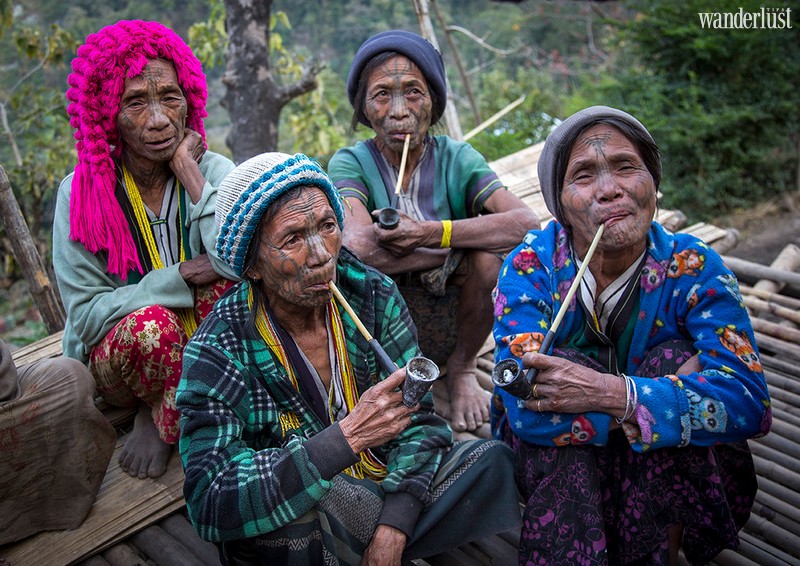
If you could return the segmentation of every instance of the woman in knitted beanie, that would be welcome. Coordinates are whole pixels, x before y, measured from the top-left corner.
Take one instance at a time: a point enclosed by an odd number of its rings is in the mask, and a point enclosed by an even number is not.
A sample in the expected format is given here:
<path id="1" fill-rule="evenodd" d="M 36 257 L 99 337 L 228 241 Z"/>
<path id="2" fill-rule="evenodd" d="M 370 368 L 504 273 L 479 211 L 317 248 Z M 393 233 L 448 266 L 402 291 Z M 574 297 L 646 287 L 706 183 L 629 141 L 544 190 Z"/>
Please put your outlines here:
<path id="1" fill-rule="evenodd" d="M 186 347 L 184 377 L 178 388 L 177 405 L 181 413 L 180 449 L 185 471 L 184 493 L 190 518 L 201 537 L 218 543 L 225 564 L 401 564 L 401 560 L 434 555 L 466 542 L 519 527 L 519 507 L 509 450 L 498 441 L 481 439 L 453 445 L 451 429 L 434 413 L 431 391 L 413 406 L 405 406 L 401 390 L 407 361 L 419 353 L 414 327 L 404 302 L 392 280 L 361 262 L 342 246 L 343 207 L 337 192 L 320 166 L 302 154 L 265 153 L 241 163 L 220 185 L 217 212 L 220 227 L 216 252 L 243 281 L 220 299 Z M 388 359 L 402 369 L 383 373 L 375 352 L 328 286 L 332 281 L 369 334 L 382 345 Z"/>
<path id="2" fill-rule="evenodd" d="M 436 406 L 457 431 L 474 430 L 489 420 L 489 395 L 476 380 L 477 356 L 490 332 L 493 317 L 490 298 L 504 254 L 516 245 L 528 230 L 539 227 L 537 215 L 503 185 L 482 156 L 467 143 L 429 132 L 445 111 L 447 93 L 443 61 L 437 50 L 417 33 L 391 29 L 368 38 L 356 52 L 347 81 L 347 93 L 354 110 L 353 125 L 362 124 L 374 130 L 374 138 L 339 150 L 330 161 L 329 172 L 347 205 L 347 228 L 344 233 L 344 244 L 368 264 L 392 276 L 398 284 L 420 332 L 420 343 L 425 355 L 448 367 L 444 378 L 449 394 L 449 406 Z M 392 230 L 374 222 L 376 211 L 386 208 L 398 208 L 401 223 Z M 406 137 L 408 146 L 401 188 L 395 190 Z"/>
<path id="3" fill-rule="evenodd" d="M 78 161 L 74 171 L 60 184 L 55 214 L 53 242 L 54 269 L 67 316 L 63 342 L 64 354 L 87 364 L 95 378 L 98 391 L 111 405 L 139 407 L 133 428 L 120 455 L 120 464 L 132 477 L 157 477 L 165 472 L 171 446 L 178 438 L 178 416 L 174 404 L 175 389 L 181 374 L 182 351 L 188 337 L 233 277 L 214 252 L 216 228 L 213 220 L 217 185 L 233 167 L 231 160 L 206 150 L 203 121 L 208 90 L 200 63 L 180 36 L 157 22 L 120 21 L 88 36 L 73 61 L 67 93 L 69 120 L 74 128 Z"/>

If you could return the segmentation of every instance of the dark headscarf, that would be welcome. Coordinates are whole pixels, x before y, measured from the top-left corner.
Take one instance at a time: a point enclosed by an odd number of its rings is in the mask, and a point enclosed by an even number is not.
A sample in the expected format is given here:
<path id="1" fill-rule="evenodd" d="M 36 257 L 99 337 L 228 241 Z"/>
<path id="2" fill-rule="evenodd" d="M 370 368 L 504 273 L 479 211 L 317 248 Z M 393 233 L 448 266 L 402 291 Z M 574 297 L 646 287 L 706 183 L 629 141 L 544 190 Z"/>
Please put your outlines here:
<path id="1" fill-rule="evenodd" d="M 604 106 L 593 106 L 577 112 L 558 125 L 547 137 L 544 148 L 538 162 L 538 173 L 541 189 L 547 208 L 559 223 L 563 224 L 563 217 L 561 208 L 560 197 L 570 153 L 576 140 L 583 131 L 599 123 L 608 124 L 618 128 L 638 149 L 654 181 L 657 190 L 661 179 L 661 161 L 658 147 L 649 132 L 636 118 L 621 110 Z"/>
<path id="2" fill-rule="evenodd" d="M 369 127 L 372 127 L 361 109 L 355 108 L 357 92 L 362 72 L 369 61 L 380 53 L 395 52 L 403 55 L 415 63 L 422 73 L 435 96 L 431 124 L 436 124 L 443 114 L 447 99 L 447 93 L 444 64 L 440 53 L 434 48 L 432 44 L 417 34 L 401 30 L 389 30 L 372 36 L 361 45 L 356 53 L 348 75 L 347 84 L 347 92 L 349 100 L 356 110 L 359 122 Z"/>

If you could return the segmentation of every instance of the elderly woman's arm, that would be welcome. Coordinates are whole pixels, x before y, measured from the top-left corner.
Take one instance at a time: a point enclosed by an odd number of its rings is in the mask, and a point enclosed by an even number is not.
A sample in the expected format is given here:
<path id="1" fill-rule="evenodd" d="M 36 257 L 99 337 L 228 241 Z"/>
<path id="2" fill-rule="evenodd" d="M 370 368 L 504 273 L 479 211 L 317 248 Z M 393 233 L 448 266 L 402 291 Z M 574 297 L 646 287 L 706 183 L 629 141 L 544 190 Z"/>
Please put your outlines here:
<path id="1" fill-rule="evenodd" d="M 670 340 L 688 336 L 694 345 L 702 371 L 690 371 L 677 377 L 673 375 L 651 379 L 634 377 L 639 395 L 639 405 L 634 423 L 637 428 L 629 430 L 633 448 L 639 450 L 664 446 L 705 445 L 743 440 L 768 433 L 771 421 L 770 400 L 749 316 L 741 298 L 735 276 L 723 263 L 718 254 L 699 241 L 692 239 L 678 247 L 672 261 L 674 266 L 687 256 L 698 262 L 696 267 L 685 270 L 679 277 L 669 278 L 664 296 L 670 298 L 669 302 L 656 308 L 643 303 L 642 309 L 658 312 L 657 323 L 649 332 L 648 344 L 655 345 Z"/>
<path id="2" fill-rule="evenodd" d="M 638 402 L 635 412 L 623 425 L 635 450 L 692 444 L 703 445 L 740 440 L 767 432 L 770 420 L 769 400 L 748 316 L 732 274 L 723 265 L 718 255 L 698 241 L 698 247 L 687 252 L 703 261 L 702 267 L 690 270 L 677 277 L 667 277 L 665 269 L 661 284 L 641 294 L 640 312 L 634 332 L 632 359 L 660 344 L 674 340 L 691 341 L 698 353 L 674 375 L 651 378 L 637 376 L 635 364 L 628 369 L 636 388 Z M 503 394 L 509 421 L 518 433 L 528 441 L 543 445 L 582 442 L 602 443 L 608 430 L 616 425 L 609 417 L 622 417 L 627 406 L 625 381 L 620 377 L 595 371 L 565 360 L 539 354 L 525 354 L 525 363 L 539 368 L 537 394 L 545 399 L 522 402 Z M 552 318 L 552 309 L 546 293 L 540 291 L 552 287 L 547 275 L 533 273 L 523 278 L 509 269 L 498 287 L 500 321 L 495 330 L 500 346 L 498 360 L 509 356 L 515 347 L 518 354 L 536 351 Z M 555 343 L 561 343 L 581 328 L 569 328 L 578 319 L 568 314 Z M 511 329 L 543 328 L 541 332 L 510 334 Z M 516 249 L 513 256 L 531 262 L 530 247 L 521 254 Z"/>
<path id="3" fill-rule="evenodd" d="M 328 491 L 336 474 L 356 462 L 357 458 L 350 449 L 338 425 L 334 425 L 307 439 L 290 431 L 285 433 L 279 418 L 287 408 L 280 406 L 262 387 L 253 371 L 252 360 L 233 354 L 208 334 L 188 343 L 184 356 L 184 374 L 192 377 L 181 381 L 177 395 L 177 405 L 181 413 L 181 433 L 179 447 L 185 471 L 184 493 L 190 518 L 201 536 L 210 542 L 246 538 L 273 531 L 299 517 L 314 506 Z"/>
<path id="4" fill-rule="evenodd" d="M 503 264 L 494 297 L 495 307 L 495 321 L 493 332 L 496 345 L 495 358 L 497 362 L 507 358 L 514 358 L 522 365 L 525 354 L 538 351 L 560 304 L 555 298 L 564 295 L 558 293 L 557 273 L 552 264 L 554 234 L 552 225 L 541 231 L 533 231 L 526 235 L 522 244 L 510 252 Z M 499 426 L 506 420 L 517 436 L 529 443 L 544 446 L 556 446 L 568 444 L 589 444 L 604 445 L 613 426 L 612 413 L 617 413 L 620 405 L 618 401 L 612 406 L 612 393 L 594 395 L 594 399 L 589 399 L 589 392 L 583 391 L 571 399 L 573 403 L 580 403 L 581 407 L 572 404 L 571 412 L 550 412 L 558 410 L 554 407 L 545 408 L 533 401 L 531 409 L 522 400 L 496 387 L 496 401 L 493 405 L 492 427 L 499 436 Z M 595 392 L 601 391 L 591 379 L 599 374 L 593 372 L 585 376 Z M 610 375 L 599 378 L 611 386 L 620 379 Z M 603 412 L 598 403 L 601 399 L 609 404 L 607 412 Z M 568 314 L 562 323 L 562 328 L 569 327 L 572 317 Z M 562 361 L 541 356 L 547 362 L 558 363 Z M 624 411 L 624 385 L 621 397 L 621 406 Z"/>
<path id="5" fill-rule="evenodd" d="M 88 349 L 97 344 L 111 329 L 123 317 L 140 308 L 159 303 L 168 308 L 184 308 L 193 306 L 192 291 L 180 275 L 178 265 L 148 273 L 137 283 L 131 284 L 107 273 L 103 257 L 89 252 L 84 245 L 71 239 L 69 222 L 71 181 L 74 176 L 70 175 L 62 183 L 58 192 L 53 231 L 53 263 L 60 293 L 68 315 L 69 323 L 83 344 L 86 351 L 80 353 L 72 352 L 67 353 L 83 359 L 88 358 Z"/>

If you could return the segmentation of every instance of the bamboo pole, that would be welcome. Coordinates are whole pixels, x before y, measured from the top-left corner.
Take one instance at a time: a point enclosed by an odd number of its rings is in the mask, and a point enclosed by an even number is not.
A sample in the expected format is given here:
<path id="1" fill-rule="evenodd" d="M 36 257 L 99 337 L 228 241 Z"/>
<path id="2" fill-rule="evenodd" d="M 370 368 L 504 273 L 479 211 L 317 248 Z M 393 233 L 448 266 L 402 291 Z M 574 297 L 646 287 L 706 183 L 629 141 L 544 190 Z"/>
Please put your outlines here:
<path id="1" fill-rule="evenodd" d="M 789 356 L 799 361 L 800 361 L 800 346 L 778 339 L 760 332 L 755 332 L 756 341 L 758 345 L 759 349 L 763 349 L 770 350 L 776 354 L 783 356 Z"/>
<path id="2" fill-rule="evenodd" d="M 29 286 L 30 292 L 49 334 L 64 330 L 65 316 L 57 297 L 57 291 L 50 281 L 43 262 L 29 231 L 28 227 L 18 203 L 14 195 L 5 170 L 0 165 L 0 216 L 11 243 L 15 258 L 21 269 Z"/>
<path id="3" fill-rule="evenodd" d="M 518 98 L 507 105 L 502 109 L 464 135 L 464 141 L 467 141 L 482 131 L 493 123 L 518 106 L 525 100 L 525 95 L 523 95 Z"/>
<path id="4" fill-rule="evenodd" d="M 795 513 L 800 513 L 800 494 L 789 489 L 785 486 L 768 478 L 762 477 L 758 478 L 759 487 L 759 491 L 756 497 L 758 498 L 761 493 L 768 495 L 767 503 L 773 499 L 780 501 L 784 505 L 794 510 Z M 800 525 L 800 516 L 798 516 L 798 525 Z"/>
<path id="5" fill-rule="evenodd" d="M 800 274 L 797 273 L 784 271 L 731 256 L 727 256 L 723 255 L 722 258 L 725 264 L 738 276 L 746 277 L 752 279 L 769 279 L 773 281 L 784 283 L 789 286 L 800 291 Z"/>
<path id="6" fill-rule="evenodd" d="M 770 265 L 771 268 L 787 272 L 795 272 L 800 266 L 800 248 L 793 244 L 787 244 L 781 251 L 775 259 Z M 770 292 L 777 293 L 786 285 L 781 282 L 768 279 L 763 279 L 758 281 L 754 284 L 754 288 Z"/>
<path id="7" fill-rule="evenodd" d="M 792 562 L 791 556 L 781 550 L 763 539 L 748 532 L 740 532 L 740 539 L 742 546 L 739 552 L 746 557 L 751 557 L 758 566 L 786 566 Z"/>
<path id="8" fill-rule="evenodd" d="M 789 326 L 785 326 L 780 324 L 755 317 L 751 317 L 751 322 L 754 330 L 778 339 L 795 344 L 800 344 L 800 329 Z"/>
<path id="9" fill-rule="evenodd" d="M 795 323 L 800 324 L 800 312 L 774 303 L 770 303 L 754 296 L 743 296 L 744 303 L 749 309 L 759 311 L 765 311 L 788 320 Z"/>
<path id="10" fill-rule="evenodd" d="M 794 471 L 797 467 L 797 461 L 796 456 L 783 453 L 770 447 L 761 444 L 764 438 L 749 442 L 749 446 L 754 458 L 758 475 L 766 477 L 776 482 L 786 486 L 796 492 L 800 492 L 800 474 Z"/>
<path id="11" fill-rule="evenodd" d="M 437 51 L 441 53 L 433 26 L 431 22 L 428 4 L 428 0 L 412 0 L 421 30 L 421 35 L 431 43 Z M 445 105 L 444 113 L 444 117 L 448 130 L 449 136 L 459 141 L 463 140 L 463 135 L 455 104 L 449 103 Z M 446 86 L 448 93 L 448 98 L 452 98 L 450 95 L 452 92 L 449 81 L 445 75 Z"/>
<path id="12" fill-rule="evenodd" d="M 757 289 L 748 285 L 740 283 L 739 288 L 743 295 L 751 295 L 765 301 L 789 308 L 800 310 L 800 299 L 798 299 L 784 295 L 767 291 L 762 289 Z"/>

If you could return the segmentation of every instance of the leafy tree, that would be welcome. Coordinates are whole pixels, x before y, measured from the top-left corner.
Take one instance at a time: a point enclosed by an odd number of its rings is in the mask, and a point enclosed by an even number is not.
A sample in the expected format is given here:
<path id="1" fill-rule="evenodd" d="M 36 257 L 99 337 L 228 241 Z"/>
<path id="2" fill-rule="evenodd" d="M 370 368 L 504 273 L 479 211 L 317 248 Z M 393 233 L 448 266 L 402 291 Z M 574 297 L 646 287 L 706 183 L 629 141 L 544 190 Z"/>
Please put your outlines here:
<path id="1" fill-rule="evenodd" d="M 525 98 L 523 103 L 471 139 L 470 143 L 491 161 L 515 152 L 544 140 L 557 121 L 553 117 L 561 114 L 558 93 L 560 89 L 548 74 L 534 69 L 514 68 L 509 69 L 504 66 L 499 66 L 481 76 L 481 82 L 491 87 L 481 89 L 480 105 L 482 109 L 482 115 L 488 117 L 524 94 Z"/>
<path id="2" fill-rule="evenodd" d="M 784 3 L 743 0 L 732 9 L 729 4 L 695 0 L 680 2 L 641 0 L 630 4 L 638 16 L 620 24 L 615 46 L 618 57 L 613 63 L 619 71 L 615 78 L 589 78 L 582 89 L 581 101 L 617 105 L 640 117 L 652 132 L 664 155 L 664 205 L 678 207 L 706 218 L 777 195 L 791 187 L 797 159 L 800 94 L 800 45 L 797 29 L 703 29 L 700 24 L 698 12 L 729 11 L 760 12 L 762 7 L 786 8 Z"/>
<path id="3" fill-rule="evenodd" d="M 39 247 L 39 253 L 44 257 L 48 257 L 50 234 L 56 186 L 74 164 L 74 143 L 66 112 L 62 89 L 55 90 L 52 86 L 55 77 L 61 77 L 65 71 L 67 54 L 74 53 L 76 41 L 72 34 L 55 24 L 45 30 L 15 22 L 9 38 L 13 44 L 17 57 L 0 71 L 0 122 L 5 143 L 0 144 L 0 161 L 6 171 L 33 238 Z M 10 245 L 3 234 L 2 260 L 6 277 L 13 270 L 13 257 Z"/>
<path id="4" fill-rule="evenodd" d="M 210 21 L 194 28 L 189 34 L 198 45 L 197 52 L 206 54 L 218 48 L 223 40 L 227 38 L 226 70 L 222 78 L 226 88 L 222 103 L 229 113 L 231 120 L 231 129 L 226 140 L 236 162 L 240 162 L 264 151 L 277 149 L 281 110 L 291 100 L 316 88 L 318 75 L 322 67 L 312 60 L 299 64 L 283 46 L 282 37 L 273 31 L 279 21 L 288 28 L 290 23 L 283 12 L 270 13 L 272 1 L 252 2 L 248 0 L 224 0 L 224 11 L 219 9 L 218 0 L 214 0 L 217 5 L 213 7 Z M 218 61 L 218 55 L 210 57 L 212 62 Z M 221 25 L 220 20 L 224 15 L 225 26 Z"/>

